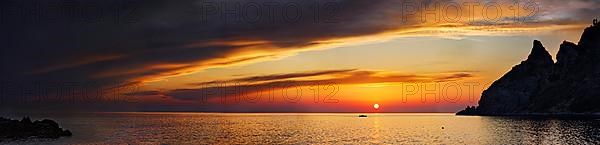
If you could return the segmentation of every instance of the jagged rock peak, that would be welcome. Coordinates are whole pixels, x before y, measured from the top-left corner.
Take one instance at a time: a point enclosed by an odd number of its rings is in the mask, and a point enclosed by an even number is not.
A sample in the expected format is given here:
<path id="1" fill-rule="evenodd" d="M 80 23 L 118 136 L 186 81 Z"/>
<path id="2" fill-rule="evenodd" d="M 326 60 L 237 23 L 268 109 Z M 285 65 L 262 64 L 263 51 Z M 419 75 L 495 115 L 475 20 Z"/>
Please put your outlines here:
<path id="1" fill-rule="evenodd" d="M 563 46 L 570 46 L 568 47 L 572 46 L 576 46 L 576 44 L 575 43 L 564 40 L 561 44 L 560 46 L 562 47 Z"/>
<path id="2" fill-rule="evenodd" d="M 557 64 L 560 65 L 564 65 L 572 63 L 574 63 L 577 58 L 579 54 L 578 50 L 577 45 L 571 42 L 565 41 L 564 40 L 560 47 L 556 57 L 557 59 Z"/>
<path id="3" fill-rule="evenodd" d="M 600 22 L 596 19 L 595 18 L 593 24 L 589 27 L 585 28 L 585 29 L 582 35 L 578 44 L 579 46 L 586 47 L 594 48 L 598 46 L 598 42 L 597 44 L 596 42 L 600 41 Z"/>
<path id="4" fill-rule="evenodd" d="M 537 40 L 534 40 L 533 42 L 533 46 L 532 50 L 527 59 L 526 62 L 532 63 L 538 65 L 551 65 L 555 62 L 553 62 L 552 57 L 549 53 L 545 48 L 541 42 Z"/>

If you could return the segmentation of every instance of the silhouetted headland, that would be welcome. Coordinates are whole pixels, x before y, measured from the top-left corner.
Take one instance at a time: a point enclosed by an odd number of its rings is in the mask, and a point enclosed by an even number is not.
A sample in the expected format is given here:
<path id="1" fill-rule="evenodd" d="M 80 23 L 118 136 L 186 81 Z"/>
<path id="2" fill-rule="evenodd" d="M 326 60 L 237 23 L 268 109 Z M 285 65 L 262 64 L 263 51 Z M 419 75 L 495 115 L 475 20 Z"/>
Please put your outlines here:
<path id="1" fill-rule="evenodd" d="M 63 130 L 55 121 L 46 119 L 40 121 L 36 121 L 32 122 L 30 118 L 26 117 L 21 120 L 15 120 L 3 118 L 0 117 L 0 141 L 5 140 L 25 139 L 30 138 L 58 138 L 64 136 L 70 136 L 73 134 L 68 130 Z"/>
<path id="2" fill-rule="evenodd" d="M 541 115 L 544 116 L 596 116 L 600 115 L 600 25 L 598 21 L 594 19 L 592 26 L 586 28 L 583 33 L 578 44 L 565 41 L 560 45 L 559 51 L 556 57 L 556 62 L 552 61 L 552 57 L 539 40 L 533 40 L 533 47 L 527 59 L 514 67 L 502 77 L 494 82 L 488 89 L 483 92 L 478 106 L 469 106 L 465 109 L 457 113 L 457 115 L 481 115 L 504 116 L 508 115 L 531 116 Z"/>

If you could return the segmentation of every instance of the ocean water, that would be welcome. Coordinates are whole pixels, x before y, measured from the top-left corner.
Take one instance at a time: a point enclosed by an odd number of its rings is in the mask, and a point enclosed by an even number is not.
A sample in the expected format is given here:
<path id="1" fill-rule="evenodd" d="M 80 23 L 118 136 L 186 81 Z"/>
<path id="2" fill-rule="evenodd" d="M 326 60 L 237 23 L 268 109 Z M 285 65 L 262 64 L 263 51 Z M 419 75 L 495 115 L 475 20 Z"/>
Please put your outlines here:
<path id="1" fill-rule="evenodd" d="M 50 118 L 58 121 L 61 126 L 72 131 L 74 136 L 55 139 L 41 139 L 0 142 L 0 144 L 524 144 L 600 144 L 600 120 L 594 119 L 551 119 L 512 117 L 497 117 L 455 116 L 451 114 L 430 114 L 388 113 L 368 114 L 368 118 L 358 118 L 358 113 L 254 113 L 250 114 L 238 113 L 94 113 L 82 114 L 78 113 L 47 116 L 41 115 L 32 115 L 33 119 Z"/>

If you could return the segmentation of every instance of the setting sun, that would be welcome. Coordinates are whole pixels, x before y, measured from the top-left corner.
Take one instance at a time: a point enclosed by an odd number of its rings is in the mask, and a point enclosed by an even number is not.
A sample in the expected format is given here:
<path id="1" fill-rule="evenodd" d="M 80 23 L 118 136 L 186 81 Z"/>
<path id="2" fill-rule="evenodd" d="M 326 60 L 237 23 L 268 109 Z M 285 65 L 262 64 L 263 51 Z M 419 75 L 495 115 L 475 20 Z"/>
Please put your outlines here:
<path id="1" fill-rule="evenodd" d="M 375 104 L 374 103 L 373 108 L 377 110 L 378 108 L 379 110 L 379 104 Z"/>

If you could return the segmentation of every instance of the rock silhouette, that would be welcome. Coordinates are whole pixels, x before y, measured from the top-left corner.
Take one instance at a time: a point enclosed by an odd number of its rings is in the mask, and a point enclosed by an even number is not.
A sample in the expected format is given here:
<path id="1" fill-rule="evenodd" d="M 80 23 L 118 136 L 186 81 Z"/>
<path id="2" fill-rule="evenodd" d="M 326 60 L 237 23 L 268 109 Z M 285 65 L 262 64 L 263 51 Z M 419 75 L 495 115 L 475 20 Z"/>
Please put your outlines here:
<path id="1" fill-rule="evenodd" d="M 46 119 L 39 121 L 34 121 L 33 123 L 29 117 L 26 117 L 21 120 L 15 120 L 3 118 L 0 118 L 0 141 L 4 140 L 19 139 L 24 139 L 33 137 L 36 138 L 58 138 L 64 136 L 70 136 L 73 134 L 68 130 L 63 130 L 55 121 Z"/>
<path id="2" fill-rule="evenodd" d="M 553 62 L 552 58 L 540 41 L 534 40 L 531 52 L 527 59 L 514 67 L 502 77 L 494 82 L 487 90 L 483 91 L 478 107 L 469 107 L 457 113 L 457 115 L 517 115 L 540 114 L 576 114 L 591 115 L 596 113 L 600 113 L 600 25 L 595 19 L 592 26 L 586 28 L 583 33 L 578 44 L 565 41 L 560 45 L 559 51 L 556 56 L 557 62 Z"/>

